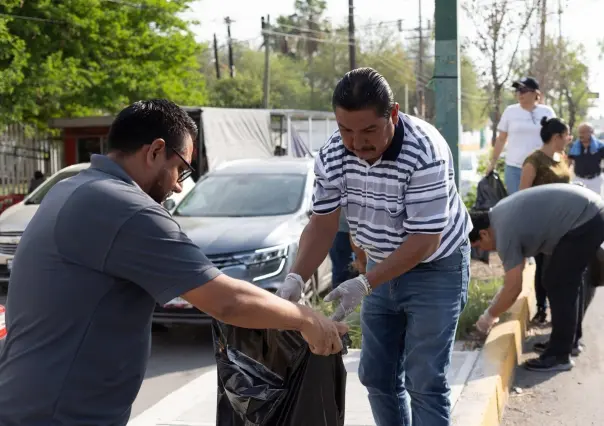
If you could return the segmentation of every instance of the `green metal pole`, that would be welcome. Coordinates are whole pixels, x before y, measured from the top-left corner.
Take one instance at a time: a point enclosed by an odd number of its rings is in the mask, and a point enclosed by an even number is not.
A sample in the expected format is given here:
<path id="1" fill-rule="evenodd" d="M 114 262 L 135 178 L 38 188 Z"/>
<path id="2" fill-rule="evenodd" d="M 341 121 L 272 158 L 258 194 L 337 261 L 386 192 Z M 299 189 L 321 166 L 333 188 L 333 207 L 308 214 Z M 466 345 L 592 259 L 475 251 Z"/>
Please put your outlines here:
<path id="1" fill-rule="evenodd" d="M 454 161 L 454 168 L 457 187 L 459 188 L 459 149 L 458 145 L 461 138 L 461 108 L 460 95 L 461 91 L 460 78 L 460 51 L 458 25 L 459 0 L 435 0 L 435 66 L 434 77 L 436 117 L 435 122 L 436 126 L 450 146 Z"/>

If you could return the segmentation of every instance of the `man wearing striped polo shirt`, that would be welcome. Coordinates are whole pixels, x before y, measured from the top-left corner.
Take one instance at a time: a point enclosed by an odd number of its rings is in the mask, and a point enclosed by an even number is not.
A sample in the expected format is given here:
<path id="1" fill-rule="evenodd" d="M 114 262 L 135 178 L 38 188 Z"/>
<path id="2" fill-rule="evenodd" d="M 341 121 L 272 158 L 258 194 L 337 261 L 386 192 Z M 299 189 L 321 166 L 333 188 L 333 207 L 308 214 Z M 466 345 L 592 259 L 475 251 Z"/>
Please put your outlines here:
<path id="1" fill-rule="evenodd" d="M 455 186 L 452 154 L 445 140 L 433 126 L 417 118 L 401 113 L 387 81 L 378 73 L 368 67 L 347 72 L 335 89 L 332 102 L 339 128 L 317 155 L 315 168 L 316 178 L 313 214 L 301 237 L 297 260 L 278 295 L 293 301 L 299 300 L 303 283 L 308 280 L 326 256 L 337 231 L 340 210 L 344 208 L 354 243 L 368 253 L 367 273 L 342 283 L 324 299 L 338 304 L 333 318 L 340 320 L 349 314 L 362 302 L 361 321 L 363 337 L 359 374 L 361 382 L 367 387 L 374 418 L 378 426 L 450 426 L 449 386 L 446 376 L 450 361 L 458 319 L 466 301 L 469 276 L 470 251 L 468 236 L 472 226 L 468 214 Z"/>

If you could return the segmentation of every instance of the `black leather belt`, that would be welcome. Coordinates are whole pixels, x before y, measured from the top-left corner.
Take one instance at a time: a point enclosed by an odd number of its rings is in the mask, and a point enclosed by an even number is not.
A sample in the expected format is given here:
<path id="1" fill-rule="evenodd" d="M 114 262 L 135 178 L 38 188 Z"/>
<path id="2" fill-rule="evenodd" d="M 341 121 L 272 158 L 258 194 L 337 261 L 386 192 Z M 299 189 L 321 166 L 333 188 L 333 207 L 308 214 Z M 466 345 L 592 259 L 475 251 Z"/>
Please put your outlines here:
<path id="1" fill-rule="evenodd" d="M 601 173 L 593 173 L 595 174 L 583 175 L 584 176 L 577 175 L 577 177 L 584 179 L 593 179 L 601 175 L 599 174 Z"/>

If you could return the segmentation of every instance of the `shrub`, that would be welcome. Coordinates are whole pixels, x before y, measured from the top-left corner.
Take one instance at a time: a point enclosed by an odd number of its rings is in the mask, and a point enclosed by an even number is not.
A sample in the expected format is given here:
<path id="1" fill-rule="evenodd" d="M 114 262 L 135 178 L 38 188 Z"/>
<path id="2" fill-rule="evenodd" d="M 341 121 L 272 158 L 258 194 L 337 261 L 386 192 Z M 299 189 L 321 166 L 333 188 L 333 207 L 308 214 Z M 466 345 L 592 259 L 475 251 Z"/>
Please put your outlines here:
<path id="1" fill-rule="evenodd" d="M 352 342 L 350 348 L 355 349 L 361 349 L 361 337 L 360 314 L 360 305 L 353 313 L 346 318 L 345 322 L 349 327 L 349 336 Z M 316 308 L 328 317 L 332 315 L 334 311 L 334 307 L 333 304 L 325 302 L 322 300 L 317 303 Z"/>
<path id="2" fill-rule="evenodd" d="M 474 330 L 474 325 L 478 319 L 489 305 L 491 301 L 503 283 L 501 278 L 486 280 L 471 280 L 468 291 L 468 301 L 460 317 L 456 334 L 456 340 L 463 339 Z"/>
<path id="3" fill-rule="evenodd" d="M 468 292 L 468 301 L 460 317 L 456 335 L 456 340 L 463 339 L 474 330 L 474 325 L 480 316 L 489 305 L 489 304 L 503 283 L 501 278 L 485 280 L 474 279 L 470 281 Z M 352 342 L 351 348 L 360 350 L 361 346 L 360 307 L 358 307 L 345 321 L 350 327 L 349 335 Z M 316 308 L 327 316 L 331 316 L 334 310 L 333 305 L 322 300 L 317 303 Z"/>

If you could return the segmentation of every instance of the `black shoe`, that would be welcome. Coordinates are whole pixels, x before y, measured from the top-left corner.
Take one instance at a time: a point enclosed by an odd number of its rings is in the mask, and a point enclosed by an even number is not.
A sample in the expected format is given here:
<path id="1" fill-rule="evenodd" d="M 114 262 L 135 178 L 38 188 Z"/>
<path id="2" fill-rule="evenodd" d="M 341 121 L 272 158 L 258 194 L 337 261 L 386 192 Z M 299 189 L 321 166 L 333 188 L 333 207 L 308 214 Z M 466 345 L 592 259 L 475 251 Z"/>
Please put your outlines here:
<path id="1" fill-rule="evenodd" d="M 564 359 L 553 356 L 543 356 L 528 360 L 523 364 L 524 368 L 531 371 L 542 371 L 546 372 L 559 371 L 567 371 L 571 370 L 574 366 L 574 362 L 569 358 Z"/>
<path id="2" fill-rule="evenodd" d="M 544 353 L 547 348 L 549 342 L 538 342 L 533 345 L 533 350 L 537 353 Z M 572 347 L 571 356 L 576 357 L 580 355 L 583 351 L 585 346 L 581 343 L 579 343 Z"/>
<path id="3" fill-rule="evenodd" d="M 534 323 L 541 324 L 545 324 L 547 321 L 547 315 L 545 310 L 539 309 L 534 317 L 533 316 L 532 322 Z"/>

